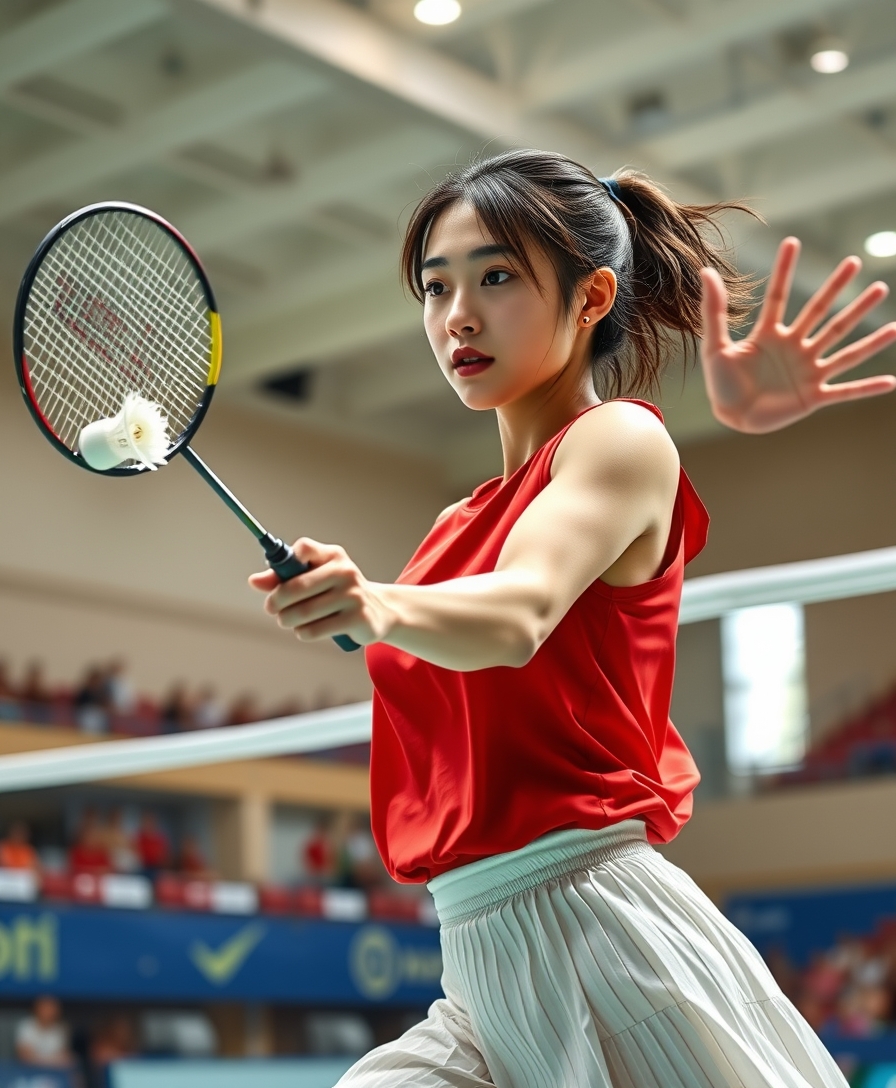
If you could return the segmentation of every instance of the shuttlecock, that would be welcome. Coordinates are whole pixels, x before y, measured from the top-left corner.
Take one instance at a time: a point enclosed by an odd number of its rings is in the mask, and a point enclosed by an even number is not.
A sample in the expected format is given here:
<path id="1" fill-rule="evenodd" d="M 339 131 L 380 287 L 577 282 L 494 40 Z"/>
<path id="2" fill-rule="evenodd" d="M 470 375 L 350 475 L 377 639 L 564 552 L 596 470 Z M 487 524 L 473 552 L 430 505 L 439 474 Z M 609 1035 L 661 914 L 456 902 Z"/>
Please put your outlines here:
<path id="1" fill-rule="evenodd" d="M 78 442 L 79 451 L 89 466 L 102 471 L 113 468 L 132 458 L 153 471 L 160 465 L 165 463 L 165 455 L 169 447 L 168 422 L 161 407 L 137 393 L 130 392 L 125 397 L 122 409 L 116 416 L 100 419 L 81 429 Z"/>

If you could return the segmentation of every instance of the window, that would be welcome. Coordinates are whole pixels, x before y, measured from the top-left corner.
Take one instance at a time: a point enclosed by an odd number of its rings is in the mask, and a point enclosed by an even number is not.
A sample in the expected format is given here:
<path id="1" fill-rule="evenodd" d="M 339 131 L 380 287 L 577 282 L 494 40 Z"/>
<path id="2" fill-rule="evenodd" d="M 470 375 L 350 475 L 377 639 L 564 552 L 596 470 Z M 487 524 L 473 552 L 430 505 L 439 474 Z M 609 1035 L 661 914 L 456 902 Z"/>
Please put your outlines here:
<path id="1" fill-rule="evenodd" d="M 807 726 L 803 609 L 797 604 L 777 604 L 738 610 L 724 615 L 721 620 L 726 746 L 728 767 L 735 774 L 767 773 L 799 765 L 805 753 Z"/>

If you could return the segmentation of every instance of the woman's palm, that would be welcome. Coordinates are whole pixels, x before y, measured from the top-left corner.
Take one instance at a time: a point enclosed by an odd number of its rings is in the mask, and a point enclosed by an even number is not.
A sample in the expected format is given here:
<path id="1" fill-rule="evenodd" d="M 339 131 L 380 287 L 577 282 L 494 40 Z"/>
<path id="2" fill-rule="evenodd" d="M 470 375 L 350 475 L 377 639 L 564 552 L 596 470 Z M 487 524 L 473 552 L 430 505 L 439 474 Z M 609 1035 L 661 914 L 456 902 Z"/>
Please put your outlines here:
<path id="1" fill-rule="evenodd" d="M 714 269 L 704 269 L 702 363 L 707 392 L 717 419 L 738 430 L 756 434 L 779 429 L 830 403 L 875 395 L 896 389 L 896 377 L 886 375 L 832 385 L 828 382 L 896 341 L 896 322 L 885 326 L 829 355 L 824 355 L 862 322 L 866 315 L 887 296 L 888 287 L 878 281 L 831 318 L 827 316 L 836 298 L 862 267 L 857 257 L 846 258 L 788 326 L 783 323 L 800 244 L 794 237 L 782 241 L 758 319 L 745 340 L 731 341 L 727 323 L 727 298 L 721 278 Z"/>

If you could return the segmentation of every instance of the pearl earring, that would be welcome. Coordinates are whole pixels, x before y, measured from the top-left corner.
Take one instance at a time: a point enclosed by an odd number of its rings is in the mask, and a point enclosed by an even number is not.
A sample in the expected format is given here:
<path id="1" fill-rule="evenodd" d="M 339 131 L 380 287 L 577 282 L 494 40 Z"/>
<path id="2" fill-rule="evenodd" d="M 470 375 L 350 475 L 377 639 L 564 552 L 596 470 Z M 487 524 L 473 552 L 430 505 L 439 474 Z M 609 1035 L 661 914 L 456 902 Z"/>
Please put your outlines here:
<path id="1" fill-rule="evenodd" d="M 583 318 L 583 323 L 586 324 L 590 322 L 590 317 L 586 316 L 584 317 Z"/>

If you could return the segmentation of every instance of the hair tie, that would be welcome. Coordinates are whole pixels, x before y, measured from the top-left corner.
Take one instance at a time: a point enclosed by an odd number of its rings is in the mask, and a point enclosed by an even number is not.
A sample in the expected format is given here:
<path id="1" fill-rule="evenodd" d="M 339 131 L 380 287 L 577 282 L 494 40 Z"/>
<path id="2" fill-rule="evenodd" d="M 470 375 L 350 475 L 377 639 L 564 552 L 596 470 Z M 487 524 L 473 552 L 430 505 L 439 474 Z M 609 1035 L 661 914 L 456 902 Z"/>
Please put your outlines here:
<path id="1" fill-rule="evenodd" d="M 604 187 L 612 199 L 617 203 L 621 205 L 625 203 L 622 197 L 622 192 L 617 180 L 611 177 L 604 177 L 596 179 Z"/>

